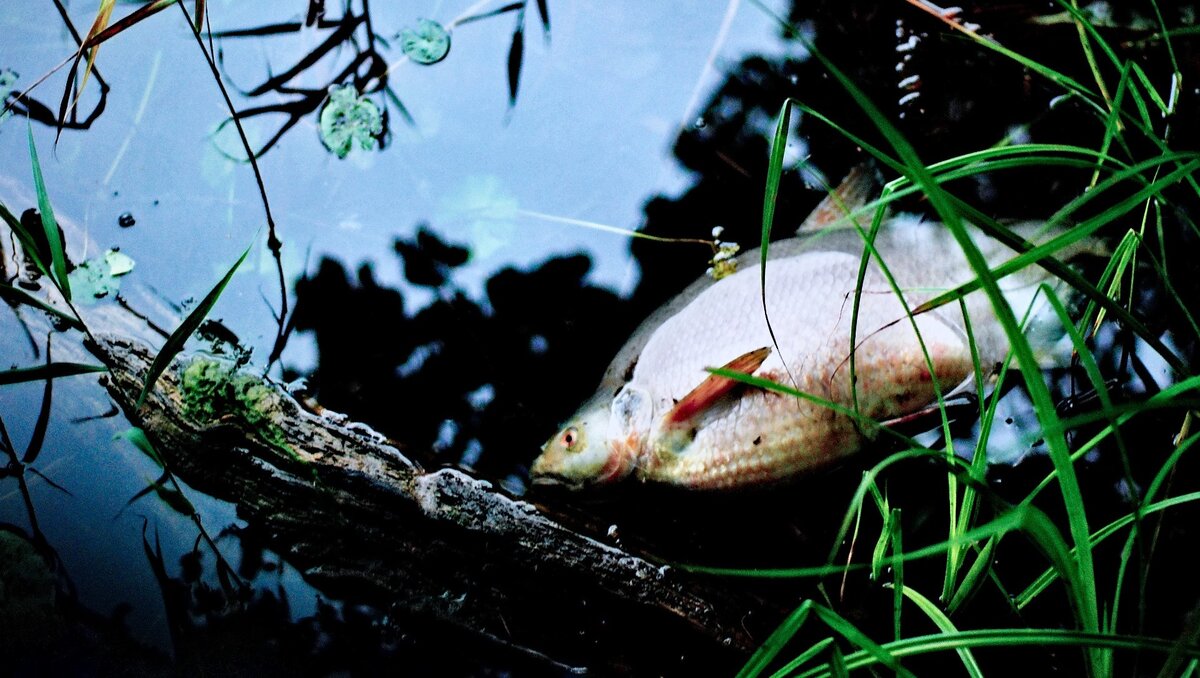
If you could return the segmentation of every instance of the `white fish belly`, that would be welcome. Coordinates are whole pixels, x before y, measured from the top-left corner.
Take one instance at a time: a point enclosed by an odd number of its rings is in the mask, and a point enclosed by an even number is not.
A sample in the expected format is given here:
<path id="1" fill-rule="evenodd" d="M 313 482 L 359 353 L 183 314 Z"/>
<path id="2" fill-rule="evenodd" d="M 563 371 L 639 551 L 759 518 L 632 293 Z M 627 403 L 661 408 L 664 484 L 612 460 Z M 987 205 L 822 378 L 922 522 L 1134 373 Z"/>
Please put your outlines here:
<path id="1" fill-rule="evenodd" d="M 829 463 L 857 450 L 863 441 L 851 418 L 811 401 L 756 389 L 744 389 L 723 399 L 692 422 L 695 436 L 683 449 L 669 449 L 651 439 L 638 469 L 643 478 L 697 487 L 734 487 L 781 479 Z M 840 252 L 809 252 L 767 263 L 767 304 L 778 347 L 755 374 L 848 407 L 853 404 L 849 366 L 853 298 L 860 258 Z M 858 348 L 855 354 L 860 412 L 871 418 L 886 418 L 906 414 L 936 400 L 934 376 L 943 392 L 952 388 L 972 373 L 970 351 L 960 325 L 932 313 L 914 318 L 935 368 L 932 377 L 916 334 L 900 300 L 877 269 L 868 270 L 858 317 Z M 709 375 L 706 368 L 721 366 L 746 353 L 773 344 L 762 309 L 758 267 L 744 269 L 704 291 L 652 334 L 641 354 L 631 381 L 651 394 L 657 419 Z M 922 280 L 922 289 L 904 295 L 912 306 L 938 293 Z M 901 286 L 911 284 L 915 276 L 893 270 Z"/>

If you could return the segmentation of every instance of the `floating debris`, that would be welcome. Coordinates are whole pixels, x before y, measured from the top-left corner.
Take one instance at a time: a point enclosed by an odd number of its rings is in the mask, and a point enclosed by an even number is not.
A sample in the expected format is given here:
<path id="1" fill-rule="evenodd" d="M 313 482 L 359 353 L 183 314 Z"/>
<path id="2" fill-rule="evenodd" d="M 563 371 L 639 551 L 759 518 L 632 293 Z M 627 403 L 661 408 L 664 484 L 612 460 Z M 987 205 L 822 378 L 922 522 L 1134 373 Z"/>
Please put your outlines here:
<path id="1" fill-rule="evenodd" d="M 0 70 L 0 104 L 4 103 L 10 94 L 14 91 L 16 82 L 20 76 L 14 71 L 5 67 L 5 69 Z M 13 114 L 11 110 L 0 112 L 0 124 Z"/>
<path id="2" fill-rule="evenodd" d="M 415 28 L 405 28 L 399 34 L 402 52 L 414 62 L 424 65 L 431 65 L 439 62 L 446 57 L 450 49 L 450 34 L 442 25 L 435 21 L 427 19 L 420 19 Z"/>
<path id="3" fill-rule="evenodd" d="M 359 93 L 352 84 L 330 87 L 329 98 L 320 115 L 320 135 L 325 146 L 340 159 L 346 157 L 356 142 L 362 150 L 369 150 L 374 146 L 376 138 L 382 134 L 383 128 L 382 116 L 377 105 Z"/>
<path id="4" fill-rule="evenodd" d="M 85 261 L 68 274 L 71 287 L 75 292 L 81 303 L 87 303 L 104 298 L 119 291 L 120 287 L 120 277 L 132 271 L 135 264 L 133 259 L 115 249 L 109 249 L 101 256 Z"/>

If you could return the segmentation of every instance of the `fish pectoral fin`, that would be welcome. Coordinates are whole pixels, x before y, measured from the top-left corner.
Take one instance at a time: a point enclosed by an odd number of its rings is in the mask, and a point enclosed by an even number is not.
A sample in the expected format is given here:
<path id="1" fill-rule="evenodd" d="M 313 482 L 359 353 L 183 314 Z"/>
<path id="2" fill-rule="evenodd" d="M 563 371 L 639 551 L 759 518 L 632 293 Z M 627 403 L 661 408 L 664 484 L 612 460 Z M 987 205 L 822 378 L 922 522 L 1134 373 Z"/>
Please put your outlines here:
<path id="1" fill-rule="evenodd" d="M 736 380 L 725 376 L 711 374 L 680 400 L 664 416 L 664 425 L 674 428 L 684 428 L 699 415 L 711 407 L 740 383 Z M 771 347 L 763 347 L 739 356 L 722 367 L 721 369 L 750 375 L 761 366 L 771 352 Z"/>

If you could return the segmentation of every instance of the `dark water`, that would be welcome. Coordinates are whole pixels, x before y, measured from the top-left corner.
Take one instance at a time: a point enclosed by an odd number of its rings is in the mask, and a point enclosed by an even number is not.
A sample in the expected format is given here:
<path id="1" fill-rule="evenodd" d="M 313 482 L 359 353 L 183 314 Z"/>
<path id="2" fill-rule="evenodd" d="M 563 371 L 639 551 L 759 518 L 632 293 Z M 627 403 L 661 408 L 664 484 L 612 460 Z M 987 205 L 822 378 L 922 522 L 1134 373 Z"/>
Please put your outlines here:
<path id="1" fill-rule="evenodd" d="M 783 98 L 794 96 L 880 148 L 888 147 L 841 85 L 761 8 L 753 4 L 613 3 L 591 6 L 551 2 L 548 38 L 534 5 L 457 26 L 447 59 L 429 67 L 402 61 L 396 33 L 425 16 L 444 22 L 504 5 L 369 5 L 372 40 L 362 22 L 329 52 L 320 51 L 343 17 L 341 7 L 325 6 L 325 24 L 306 27 L 303 3 L 212 3 L 209 10 L 223 78 L 241 112 L 272 106 L 244 119 L 283 245 L 281 262 L 295 329 L 270 374 L 284 381 L 303 377 L 322 405 L 373 425 L 430 465 L 460 464 L 521 493 L 538 446 L 593 388 L 610 357 L 647 313 L 703 273 L 711 253 L 705 246 L 634 241 L 572 221 L 675 237 L 709 239 L 714 226 L 747 249 L 758 243 L 770 135 Z M 102 419 L 108 400 L 89 377 L 58 383 L 45 449 L 32 467 L 71 494 L 29 477 L 38 528 L 61 558 L 88 627 L 119 636 L 122 643 L 90 642 L 77 654 L 56 655 L 52 638 L 28 666 L 60 655 L 64 667 L 164 671 L 172 654 L 209 671 L 396 669 L 458 673 L 555 671 L 552 667 L 433 630 L 379 625 L 384 605 L 358 607 L 320 598 L 228 505 L 188 491 L 227 559 L 256 586 L 250 600 L 232 601 L 220 588 L 211 551 L 195 557 L 196 525 L 149 497 L 125 506 L 158 471 L 126 442 L 109 440 L 129 425 L 119 416 Z M 103 45 L 76 124 L 56 144 L 45 114 L 57 110 L 62 73 L 35 90 L 28 111 L 56 214 L 70 234 L 69 252 L 78 262 L 117 246 L 136 261 L 135 274 L 166 306 L 194 304 L 249 243 L 254 250 L 213 313 L 264 366 L 275 341 L 280 292 L 255 180 L 230 125 L 221 95 L 180 14 L 173 7 Z M 931 16 L 902 3 L 811 2 L 769 7 L 792 23 L 875 100 L 928 162 L 992 146 L 1004 138 L 1095 147 L 1104 130 L 1090 111 L 1042 77 L 957 35 Z M 633 496 L 617 501 L 547 497 L 620 526 L 624 540 L 666 558 L 725 565 L 768 566 L 820 563 L 863 466 L 849 466 L 793 488 L 747 497 Z M 984 212 L 1002 218 L 1042 218 L 1084 191 L 1090 171 L 1035 168 L 966 179 L 951 188 Z M 801 115 L 789 139 L 788 162 L 807 158 L 810 171 L 784 173 L 776 224 L 797 224 L 821 197 L 813 173 L 833 183 L 867 154 L 812 116 Z M 963 15 L 1008 47 L 1091 84 L 1073 23 L 1030 23 L 1047 11 L 981 2 Z M 21 0 L 0 7 L 0 70 L 12 69 L 21 90 L 72 52 L 75 42 L 54 8 Z M 373 147 L 338 159 L 320 143 L 318 106 L 328 85 L 347 82 L 363 88 L 385 119 Z M 1169 373 L 1126 333 L 1111 330 L 1099 358 L 1106 377 L 1119 380 L 1121 398 L 1140 398 L 1169 383 Z M 913 521 L 915 538 L 944 536 L 944 476 L 932 488 L 928 469 L 904 467 L 889 478 L 890 499 Z M 0 122 L 0 199 L 16 213 L 34 206 L 23 118 Z M 1196 338 L 1150 275 L 1135 298 L 1148 324 L 1192 364 Z M 1109 32 L 1165 92 L 1170 71 L 1165 49 L 1135 43 L 1148 35 L 1143 13 L 1115 11 Z M 1151 635 L 1176 636 L 1195 598 L 1195 585 L 1159 566 Z M 962 622 L 967 627 L 1069 624 L 1068 611 L 1045 604 L 1016 619 L 998 594 L 990 591 Z M 0 414 L 18 448 L 31 436 L 43 388 L 38 382 L 0 388 Z M 1080 470 L 1087 492 L 1112 516 L 1124 513 L 1117 456 L 1103 451 Z M 1146 448 L 1135 460 L 1135 479 L 1156 471 L 1179 418 L 1143 417 L 1128 437 Z M 46 337 L 27 338 L 19 316 L 0 319 L 0 358 L 16 367 L 37 363 Z M 996 427 L 1015 458 L 1038 447 L 1020 387 L 1007 400 L 1013 422 Z M 1172 43 L 1184 78 L 1175 121 L 1195 119 L 1196 41 L 1183 36 Z M 1023 464 L 994 469 L 995 488 L 1018 500 L 1050 467 L 1036 454 Z M 0 521 L 22 536 L 32 534 L 30 515 L 14 478 L 0 480 Z M 866 630 L 886 593 L 859 581 L 841 611 Z M 1009 542 L 1000 558 L 1016 581 L 1042 567 L 1034 551 Z M 1160 237 L 1167 252 L 1195 252 L 1195 237 L 1168 211 Z M 1064 400 L 1085 391 L 1077 369 L 1050 374 Z M 1174 149 L 1200 148 L 1194 126 L 1175 123 L 1170 138 Z M 1189 305 L 1198 298 L 1196 276 L 1176 276 L 1174 293 Z M 95 7 L 72 4 L 67 14 L 81 33 L 90 25 Z M 1074 659 L 1030 650 L 1032 660 L 1074 671 Z M 509 57 L 518 26 L 524 47 L 517 78 Z M 1189 5 L 1164 9 L 1168 26 L 1184 25 Z M 162 548 L 163 576 L 144 552 L 143 539 Z M 1185 549 L 1186 534 L 1164 542 L 1160 558 Z M 459 663 L 443 651 L 461 642 L 473 648 Z M 1186 211 L 1197 198 L 1181 191 L 1169 197 Z M 915 199 L 900 207 L 923 214 L 929 206 Z M 299 63 L 293 80 L 271 80 Z"/>

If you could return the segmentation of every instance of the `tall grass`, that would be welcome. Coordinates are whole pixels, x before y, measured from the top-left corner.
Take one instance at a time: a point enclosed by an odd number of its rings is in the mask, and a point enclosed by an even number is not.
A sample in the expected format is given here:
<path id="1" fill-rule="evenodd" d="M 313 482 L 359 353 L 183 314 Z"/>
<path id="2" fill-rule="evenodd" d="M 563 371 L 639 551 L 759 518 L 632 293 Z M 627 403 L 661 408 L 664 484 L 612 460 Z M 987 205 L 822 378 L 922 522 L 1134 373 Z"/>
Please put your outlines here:
<path id="1" fill-rule="evenodd" d="M 1173 470 L 1200 437 L 1187 431 L 1199 381 L 1163 339 L 1136 317 L 1132 307 L 1139 261 L 1149 265 L 1187 325 L 1200 337 L 1200 327 L 1171 282 L 1166 250 L 1150 254 L 1144 246 L 1150 224 L 1161 237 L 1168 190 L 1183 186 L 1200 197 L 1194 174 L 1200 167 L 1200 152 L 1172 150 L 1170 128 L 1182 75 L 1169 39 L 1175 34 L 1152 2 L 1172 68 L 1169 93 L 1162 94 L 1139 63 L 1122 59 L 1075 3 L 1057 2 L 1077 26 L 1081 51 L 1095 85 L 1087 85 L 1050 66 L 1018 53 L 942 14 L 938 17 L 985 49 L 1014 61 L 1085 105 L 1103 126 L 1095 147 L 1037 144 L 1001 145 L 929 163 L 854 81 L 782 20 L 792 39 L 800 40 L 865 114 L 889 148 L 879 148 L 799 101 L 785 101 L 778 116 L 765 183 L 761 253 L 764 296 L 769 240 L 783 167 L 783 150 L 794 110 L 826 124 L 901 176 L 886 186 L 867 228 L 855 223 L 865 243 L 853 313 L 855 328 L 863 277 L 872 259 L 898 289 L 873 243 L 886 205 L 914 193 L 922 194 L 951 234 L 976 275 L 972 282 L 907 311 L 910 318 L 979 290 L 988 297 L 1012 347 L 1000 380 L 1017 361 L 1054 469 L 1018 503 L 1000 502 L 986 482 L 986 455 L 1001 393 L 978 390 L 982 418 L 971 463 L 955 458 L 943 400 L 943 449 L 912 447 L 892 455 L 867 472 L 846 510 L 835 544 L 843 544 L 873 504 L 880 532 L 869 562 L 837 563 L 840 547 L 835 546 L 825 564 L 787 569 L 692 568 L 710 573 L 763 578 L 825 577 L 866 570 L 891 588 L 891 639 L 875 639 L 827 606 L 805 599 L 745 665 L 742 675 L 830 675 L 878 664 L 897 675 L 910 675 L 899 660 L 907 656 L 950 652 L 969 676 L 984 675 L 971 649 L 1022 646 L 1078 646 L 1082 668 L 1092 677 L 1112 674 L 1118 653 L 1159 655 L 1164 671 L 1200 659 L 1197 632 L 1184 630 L 1178 640 L 1148 637 L 1140 632 L 1146 617 L 1144 591 L 1154 548 L 1147 517 L 1196 503 L 1200 492 L 1163 497 Z M 1046 285 L 1040 291 L 1060 321 L 1099 408 L 1083 416 L 1063 418 L 1023 330 L 1022 309 L 1009 308 L 997 281 L 1035 264 L 1055 274 L 1088 303 L 1081 317 L 1073 319 L 1059 295 Z M 944 183 L 986 172 L 1006 172 L 1047 166 L 1092 170 L 1089 189 L 1046 220 L 1060 234 L 1036 247 L 944 189 Z M 1181 435 L 1143 493 L 1133 495 L 1126 513 L 1096 529 L 1098 509 L 1089 505 L 1077 476 L 1076 462 L 1105 442 L 1115 449 L 1127 487 L 1138 487 L 1122 427 L 1136 416 L 1166 408 L 1179 412 Z M 943 459 L 948 489 L 947 534 L 939 543 L 905 546 L 903 509 L 891 505 L 875 480 L 893 464 L 921 457 Z M 1156 351 L 1172 369 L 1176 383 L 1140 403 L 1116 404 L 1087 340 L 1106 322 L 1118 323 Z M 1016 611 L 1049 594 L 1066 598 L 1075 628 L 1026 628 L 960 629 L 955 623 L 976 591 L 990 582 L 1010 598 Z M 1108 265 L 1095 285 L 1054 257 L 1131 219 L 1138 221 L 1110 250 Z M 1007 582 L 992 562 L 998 546 L 1020 533 L 1043 555 L 1046 571 L 1031 583 Z M 904 563 L 931 557 L 946 559 L 941 586 L 931 594 L 917 590 L 905 574 Z M 967 222 L 1015 247 L 1016 255 L 992 268 L 968 235 Z M 1103 570 L 1117 573 L 1112 579 L 1098 575 L 1096 546 L 1123 533 L 1125 544 Z M 907 635 L 902 619 L 910 606 L 941 632 L 930 635 Z M 1136 623 L 1128 623 L 1123 608 L 1132 573 L 1139 586 Z M 1051 485 L 1057 488 L 1056 521 L 1034 503 Z M 787 656 L 793 638 L 812 625 L 808 635 L 820 640 Z M 1087 425 L 1101 429 L 1071 449 L 1067 434 Z M 983 375 L 969 320 L 967 328 L 979 384 Z M 815 397 L 784 386 L 759 385 L 813 401 Z M 852 408 L 833 407 L 858 417 L 857 394 Z M 1197 232 L 1195 224 L 1182 214 L 1183 226 Z M 1139 156 L 1135 149 L 1148 147 L 1158 153 Z M 1120 74 L 1114 83 L 1105 80 L 1109 71 Z M 851 384 L 855 368 L 851 350 Z"/>

